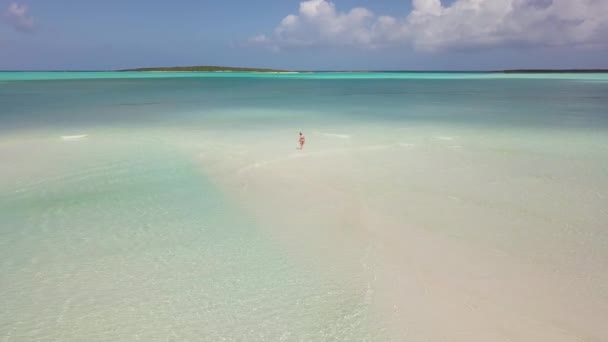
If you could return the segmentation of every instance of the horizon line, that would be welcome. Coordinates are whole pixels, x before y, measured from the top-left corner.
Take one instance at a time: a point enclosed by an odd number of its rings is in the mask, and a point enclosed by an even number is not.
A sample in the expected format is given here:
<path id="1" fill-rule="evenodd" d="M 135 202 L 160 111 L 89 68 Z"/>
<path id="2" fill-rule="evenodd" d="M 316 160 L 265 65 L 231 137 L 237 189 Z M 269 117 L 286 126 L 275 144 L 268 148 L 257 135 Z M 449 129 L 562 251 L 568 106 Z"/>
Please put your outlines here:
<path id="1" fill-rule="evenodd" d="M 434 70 L 419 70 L 397 69 L 386 69 L 382 70 L 364 69 L 355 69 L 333 70 L 329 69 L 323 70 L 283 70 L 279 72 L 324 73 L 346 73 L 350 72 L 373 73 L 458 73 L 532 73 L 555 73 L 559 72 L 563 73 L 574 72 L 608 73 L 608 68 L 558 68 L 556 69 L 522 68 L 517 69 L 485 70 L 442 70 L 438 69 Z M 20 70 L 0 70 L 0 72 L 150 72 L 148 71 L 140 71 L 121 69 L 22 69 Z M 218 71 L 172 71 L 175 72 L 216 72 Z M 256 71 L 239 71 L 243 73 Z"/>

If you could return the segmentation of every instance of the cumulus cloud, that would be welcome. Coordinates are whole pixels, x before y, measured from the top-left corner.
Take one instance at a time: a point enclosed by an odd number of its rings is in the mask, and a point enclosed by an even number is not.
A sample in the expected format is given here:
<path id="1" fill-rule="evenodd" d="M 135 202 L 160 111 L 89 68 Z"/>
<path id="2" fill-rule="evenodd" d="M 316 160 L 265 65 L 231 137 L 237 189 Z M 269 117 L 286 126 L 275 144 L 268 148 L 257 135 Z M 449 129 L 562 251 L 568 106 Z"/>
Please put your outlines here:
<path id="1" fill-rule="evenodd" d="M 27 5 L 21 4 L 14 2 L 8 5 L 8 7 L 4 14 L 4 18 L 6 22 L 16 30 L 23 32 L 30 32 L 34 30 L 35 26 L 34 19 L 29 13 L 29 9 Z"/>
<path id="2" fill-rule="evenodd" d="M 439 0 L 412 0 L 412 12 L 400 17 L 377 15 L 365 8 L 359 7 L 340 12 L 330 0 L 308 0 L 300 3 L 298 13 L 285 16 L 272 33 L 259 35 L 250 39 L 251 44 L 266 46 L 276 50 L 290 48 L 317 46 L 350 46 L 360 48 L 412 45 L 419 50 L 437 50 L 522 45 L 545 46 L 608 46 L 608 0 L 457 0 L 447 7 Z"/>

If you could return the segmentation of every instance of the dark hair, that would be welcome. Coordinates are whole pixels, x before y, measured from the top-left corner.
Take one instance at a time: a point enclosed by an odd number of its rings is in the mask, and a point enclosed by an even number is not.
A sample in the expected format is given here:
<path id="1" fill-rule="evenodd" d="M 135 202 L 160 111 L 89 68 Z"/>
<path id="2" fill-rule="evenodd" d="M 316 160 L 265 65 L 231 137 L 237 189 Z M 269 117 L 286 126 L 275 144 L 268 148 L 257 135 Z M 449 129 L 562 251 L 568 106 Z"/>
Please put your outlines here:
<path id="1" fill-rule="evenodd" d="M 298 134 L 302 135 L 302 132 L 301 132 Z"/>

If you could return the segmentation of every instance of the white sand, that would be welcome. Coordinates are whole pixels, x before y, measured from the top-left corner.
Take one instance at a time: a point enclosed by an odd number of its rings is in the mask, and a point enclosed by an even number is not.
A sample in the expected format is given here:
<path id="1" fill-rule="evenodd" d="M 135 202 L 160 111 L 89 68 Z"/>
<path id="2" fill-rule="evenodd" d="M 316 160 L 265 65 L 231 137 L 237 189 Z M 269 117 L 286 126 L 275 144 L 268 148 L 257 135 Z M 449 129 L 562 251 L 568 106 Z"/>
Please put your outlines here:
<path id="1" fill-rule="evenodd" d="M 608 221 L 605 161 L 595 158 L 603 152 L 601 144 L 584 146 L 584 154 L 576 147 L 551 148 L 564 138 L 551 133 L 544 137 L 515 136 L 510 133 L 444 132 L 435 128 L 391 129 L 384 127 L 351 127 L 335 133 L 331 128 L 311 130 L 304 151 L 296 150 L 297 131 L 229 132 L 206 133 L 196 149 L 203 169 L 238 203 L 267 227 L 270 236 L 285 245 L 302 263 L 323 265 L 335 271 L 335 278 L 357 285 L 374 313 L 374 322 L 396 340 L 419 341 L 602 341 L 608 334 L 605 320 L 608 315 L 608 252 L 605 228 Z"/>
<path id="2" fill-rule="evenodd" d="M 2 335 L 8 340 L 19 340 L 18 336 L 62 336 L 62 340 L 79 340 L 97 331 L 100 338 L 120 337 L 126 340 L 145 330 L 148 338 L 211 336 L 225 336 L 240 328 L 233 336 L 255 336 L 262 332 L 303 336 L 354 336 L 385 341 L 603 341 L 608 334 L 608 232 L 608 168 L 605 137 L 554 132 L 539 136 L 524 132 L 478 131 L 453 127 L 415 127 L 359 126 L 303 128 L 308 140 L 304 150 L 297 150 L 297 130 L 271 128 L 245 132 L 234 128 L 210 130 L 171 130 L 115 133 L 89 132 L 91 137 L 68 143 L 54 136 L 7 139 L 0 145 L 0 155 L 5 160 L 0 187 L 16 190 L 5 197 L 26 195 L 40 183 L 58 184 L 70 192 L 74 184 L 100 191 L 111 181 L 133 182 L 143 176 L 168 185 L 183 178 L 153 168 L 159 160 L 172 163 L 191 157 L 228 198 L 264 228 L 262 240 L 282 251 L 259 257 L 251 247 L 241 260 L 234 255 L 239 245 L 222 256 L 243 267 L 256 267 L 245 280 L 256 280 L 255 272 L 267 272 L 259 279 L 283 279 L 287 284 L 260 281 L 249 286 L 231 281 L 243 277 L 243 269 L 222 278 L 221 251 L 200 227 L 209 213 L 182 216 L 183 191 L 173 194 L 147 187 L 134 189 L 149 192 L 149 197 L 135 197 L 128 213 L 109 205 L 114 201 L 65 204 L 66 217 L 57 213 L 58 225 L 45 225 L 52 212 L 40 216 L 40 233 L 15 238 L 26 247 L 51 246 L 37 249 L 23 268 L 4 263 L 14 273 L 7 291 L 7 306 L 16 310 L 3 318 L 11 330 Z M 305 320 L 294 328 L 254 316 L 257 309 L 277 316 L 277 322 Z M 79 223 L 100 219 L 103 230 L 58 224 L 69 218 Z M 319 287 L 318 278 L 310 282 L 310 292 L 302 291 L 300 274 L 331 280 Z M 341 323 L 324 331 L 309 330 L 326 317 Z M 171 160 L 151 158 L 150 153 L 167 148 L 160 158 L 176 150 L 184 153 Z M 193 293 L 210 284 L 218 287 L 206 297 Z M 266 258 L 284 254 L 289 260 L 272 264 Z M 46 282 L 33 281 L 31 270 L 39 270 Z M 42 264 L 45 254 L 55 258 L 51 268 Z M 139 226 L 146 216 L 156 230 Z M 289 269 L 266 270 L 260 263 L 271 268 L 289 264 Z M 135 303 L 142 306 L 134 311 L 121 310 Z M 136 201 L 161 196 L 161 201 Z M 30 255 L 27 249 L 11 258 Z M 321 291 L 341 292 L 323 297 Z M 99 300 L 97 307 L 85 299 Z M 341 311 L 342 302 L 352 307 Z M 116 209 L 107 213 L 96 208 Z M 207 265 L 214 259 L 220 266 Z"/>

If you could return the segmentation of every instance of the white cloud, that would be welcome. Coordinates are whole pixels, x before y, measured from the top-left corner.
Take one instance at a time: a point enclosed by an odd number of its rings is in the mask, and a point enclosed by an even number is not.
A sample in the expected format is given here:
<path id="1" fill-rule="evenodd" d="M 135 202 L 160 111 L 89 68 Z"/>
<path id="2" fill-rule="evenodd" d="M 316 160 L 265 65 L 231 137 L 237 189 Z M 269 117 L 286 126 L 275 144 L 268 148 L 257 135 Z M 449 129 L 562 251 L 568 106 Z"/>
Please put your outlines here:
<path id="1" fill-rule="evenodd" d="M 285 17 L 272 33 L 253 37 L 249 43 L 278 49 L 315 46 L 348 46 L 362 48 L 376 48 L 386 46 L 412 45 L 419 50 L 435 50 L 473 48 L 513 45 L 555 46 L 607 46 L 608 40 L 608 0 L 457 0 L 447 7 L 438 0 L 412 0 L 412 10 L 409 14 L 399 17 L 377 15 L 365 8 L 358 7 L 345 12 L 338 11 L 330 0 L 308 0 L 300 3 L 299 12 Z"/>
<path id="2" fill-rule="evenodd" d="M 337 12 L 333 3 L 323 0 L 311 0 L 300 3 L 299 15 L 287 15 L 271 35 L 259 35 L 251 39 L 252 43 L 258 42 L 275 45 L 279 47 L 286 47 L 293 46 L 302 47 L 314 45 L 332 44 L 336 41 L 349 45 L 370 44 L 372 41 L 368 27 L 374 15 L 366 8 L 355 8 L 345 13 Z"/>
<path id="3" fill-rule="evenodd" d="M 10 25 L 16 30 L 23 32 L 30 32 L 34 30 L 35 26 L 33 17 L 29 14 L 29 10 L 28 6 L 23 4 L 21 5 L 13 1 L 9 6 L 7 10 L 5 11 L 4 16 L 5 21 Z"/>

